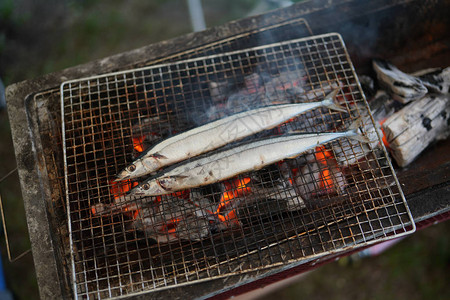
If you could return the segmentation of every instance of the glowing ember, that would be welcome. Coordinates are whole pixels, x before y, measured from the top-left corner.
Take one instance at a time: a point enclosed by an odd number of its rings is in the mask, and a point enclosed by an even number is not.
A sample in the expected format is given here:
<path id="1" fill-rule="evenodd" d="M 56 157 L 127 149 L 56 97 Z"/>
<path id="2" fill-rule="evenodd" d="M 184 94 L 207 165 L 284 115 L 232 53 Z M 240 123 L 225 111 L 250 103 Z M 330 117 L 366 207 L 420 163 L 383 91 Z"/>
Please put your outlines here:
<path id="1" fill-rule="evenodd" d="M 233 209 L 227 214 L 225 216 L 220 214 L 216 214 L 220 221 L 222 222 L 228 227 L 240 226 L 240 223 L 237 217 L 236 209 Z"/>
<path id="2" fill-rule="evenodd" d="M 126 206 L 123 210 L 125 213 L 135 220 L 138 217 L 141 210 L 142 209 L 131 208 L 131 206 L 127 207 Z"/>
<path id="3" fill-rule="evenodd" d="M 316 151 L 315 155 L 317 160 L 320 164 L 324 166 L 324 168 L 320 173 L 320 188 L 323 190 L 330 192 L 334 190 L 334 184 L 329 167 L 327 161 L 327 160 L 332 158 L 334 156 L 333 155 L 331 151 L 327 151 L 324 146 L 316 147 Z"/>
<path id="4" fill-rule="evenodd" d="M 176 232 L 177 226 L 180 221 L 180 219 L 176 218 L 175 218 L 168 220 L 167 223 L 163 224 L 160 229 L 161 232 L 172 234 Z"/>
<path id="5" fill-rule="evenodd" d="M 320 177 L 320 188 L 324 190 L 331 191 L 329 192 L 333 191 L 334 184 L 332 178 L 330 174 L 330 170 L 327 168 L 321 172 Z"/>
<path id="6" fill-rule="evenodd" d="M 179 191 L 171 194 L 169 195 L 174 196 L 180 199 L 189 199 L 190 197 L 190 191 L 188 190 L 181 190 L 183 191 Z"/>
<path id="7" fill-rule="evenodd" d="M 246 178 L 242 179 L 237 179 L 230 181 L 224 183 L 225 187 L 225 191 L 221 196 L 220 203 L 216 212 L 220 212 L 223 208 L 227 206 L 232 202 L 231 200 L 235 198 L 240 197 L 249 193 L 251 193 L 251 188 L 246 185 L 250 183 L 251 178 Z"/>
<path id="8" fill-rule="evenodd" d="M 386 134 L 384 130 L 382 124 L 383 126 L 383 123 L 388 119 L 386 118 L 380 121 L 379 122 L 381 129 L 381 130 L 383 134 L 382 141 L 384 145 L 388 148 L 390 147 L 388 142 L 387 139 Z"/>
<path id="9" fill-rule="evenodd" d="M 144 138 L 142 135 L 141 137 L 133 138 L 132 137 L 133 143 L 133 148 L 138 152 L 142 152 L 144 151 L 143 144 Z"/>
<path id="10" fill-rule="evenodd" d="M 97 208 L 94 204 L 92 207 L 91 205 L 91 211 L 92 215 L 96 215 L 97 213 Z"/>
<path id="11" fill-rule="evenodd" d="M 113 195 L 115 199 L 119 198 L 124 195 L 130 190 L 134 187 L 138 185 L 138 182 L 129 180 L 123 180 L 125 181 L 120 181 L 118 182 L 114 181 L 110 181 L 111 186 L 110 189 L 111 194 Z"/>

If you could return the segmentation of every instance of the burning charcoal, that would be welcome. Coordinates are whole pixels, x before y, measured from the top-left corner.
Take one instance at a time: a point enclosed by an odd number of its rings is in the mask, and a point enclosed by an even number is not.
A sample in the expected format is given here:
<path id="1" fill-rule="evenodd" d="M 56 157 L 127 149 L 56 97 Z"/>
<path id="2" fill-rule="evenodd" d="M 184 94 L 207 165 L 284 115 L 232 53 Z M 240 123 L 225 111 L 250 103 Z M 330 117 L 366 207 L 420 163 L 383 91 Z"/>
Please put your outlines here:
<path id="1" fill-rule="evenodd" d="M 299 173 L 295 180 L 296 188 L 303 199 L 308 200 L 317 195 L 334 194 L 342 194 L 347 184 L 345 177 L 337 165 L 333 158 L 333 154 L 321 147 L 316 150 L 315 156 L 309 155 L 309 163 L 299 170 Z"/>
<path id="2" fill-rule="evenodd" d="M 120 210 L 115 208 L 109 205 L 103 204 L 104 203 L 100 203 L 91 206 L 91 212 L 93 216 L 99 216 L 110 215 L 114 213 L 117 213 L 115 212 Z"/>
<path id="3" fill-rule="evenodd" d="M 138 230 L 155 233 L 159 230 L 158 222 L 162 221 L 155 216 L 159 213 L 159 208 L 160 208 L 159 204 L 155 204 L 157 205 L 141 207 L 136 215 L 132 224 L 132 227 Z"/>
<path id="4" fill-rule="evenodd" d="M 428 91 L 421 81 L 421 80 L 413 76 L 404 73 L 391 64 L 385 61 L 381 60 L 373 60 L 373 67 L 377 74 L 380 85 L 387 89 L 387 90 L 395 100 L 405 104 L 405 103 L 422 98 Z"/>
<path id="5" fill-rule="evenodd" d="M 243 92 L 246 93 L 255 93 L 262 92 L 264 88 L 263 83 L 261 77 L 258 73 L 253 73 L 244 77 L 244 87 Z"/>
<path id="6" fill-rule="evenodd" d="M 443 69 L 441 68 L 424 70 L 419 72 L 414 73 L 414 76 L 417 76 L 429 90 L 434 92 L 443 94 L 450 93 L 450 67 Z"/>
<path id="7" fill-rule="evenodd" d="M 263 219 L 267 218 L 273 221 L 273 217 L 277 215 L 281 216 L 286 210 L 286 199 L 276 199 L 276 195 L 273 189 L 270 189 L 272 197 L 266 197 L 271 194 L 264 194 L 260 193 L 256 194 L 252 194 L 250 197 L 246 197 L 245 202 L 243 201 L 236 211 L 238 212 L 239 216 L 239 220 L 246 226 L 251 226 L 252 222 L 260 223 L 262 218 Z M 283 198 L 280 195 L 279 198 Z"/>
<path id="8" fill-rule="evenodd" d="M 200 201 L 198 199 L 197 204 L 191 203 L 185 199 L 181 199 L 174 196 L 162 197 L 161 201 L 150 205 L 141 206 L 136 214 L 132 225 L 136 230 L 145 231 L 148 236 L 160 242 L 168 242 L 182 239 L 183 240 L 197 241 L 209 235 L 211 230 L 214 229 L 215 222 L 218 222 L 218 218 L 214 216 L 212 212 L 199 206 Z"/>
<path id="9" fill-rule="evenodd" d="M 429 144 L 438 139 L 445 139 L 449 136 L 450 103 L 449 94 L 445 95 L 429 95 L 417 101 L 406 106 L 402 109 L 388 118 L 383 124 L 383 129 L 386 135 L 389 149 L 399 166 L 403 167 L 411 163 Z"/>
<path id="10" fill-rule="evenodd" d="M 229 95 L 226 101 L 225 110 L 228 113 L 237 113 L 251 108 L 255 108 L 269 105 L 291 103 L 305 94 L 303 88 L 304 82 L 303 75 L 297 70 L 295 71 L 285 71 L 275 76 L 266 72 L 255 73 L 245 76 L 244 81 L 244 86 L 235 91 Z"/>

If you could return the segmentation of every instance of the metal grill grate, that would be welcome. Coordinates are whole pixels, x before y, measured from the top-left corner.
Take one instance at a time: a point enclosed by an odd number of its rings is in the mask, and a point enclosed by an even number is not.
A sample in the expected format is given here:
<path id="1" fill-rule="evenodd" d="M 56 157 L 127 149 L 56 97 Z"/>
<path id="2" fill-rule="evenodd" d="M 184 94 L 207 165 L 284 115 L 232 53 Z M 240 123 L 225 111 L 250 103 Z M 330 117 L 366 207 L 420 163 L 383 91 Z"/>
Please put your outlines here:
<path id="1" fill-rule="evenodd" d="M 66 286 L 70 290 L 71 273 L 66 267 L 71 265 L 70 253 L 71 249 L 69 245 L 64 176 L 64 169 L 62 147 L 60 87 L 36 93 L 27 109 L 29 114 L 36 116 L 37 124 L 33 127 L 37 130 L 34 134 L 34 138 L 39 140 L 42 145 L 42 160 L 44 164 L 43 175 L 48 181 L 48 192 L 51 196 L 48 201 L 50 218 L 51 228 L 59 242 L 55 244 L 55 252 L 61 261 L 61 265 L 64 270 L 62 277 Z M 143 65 L 154 65 L 158 63 L 165 63 L 208 55 L 217 54 L 261 45 L 268 40 L 275 42 L 312 35 L 312 31 L 306 21 L 302 18 L 296 18 L 286 21 L 259 27 L 253 30 L 211 42 L 204 45 L 170 55 L 165 55 L 161 58 L 152 60 Z M 32 117 L 29 122 L 34 122 Z"/>
<path id="2" fill-rule="evenodd" d="M 376 147 L 379 139 L 341 37 L 335 33 L 273 44 L 265 46 L 66 82 L 61 87 L 66 190 L 70 232 L 75 295 L 85 297 L 111 297 L 176 286 L 242 272 L 281 265 L 321 256 L 411 232 L 415 228 L 407 228 L 405 224 L 414 224 L 384 150 Z M 353 121 L 361 119 L 365 133 L 376 137 L 375 142 L 367 146 L 342 140 L 316 149 L 297 158 L 237 177 L 226 182 L 167 196 L 144 198 L 125 203 L 120 202 L 118 196 L 132 186 L 132 182 L 112 183 L 116 174 L 139 155 L 140 151 L 156 141 L 197 126 L 224 115 L 267 104 L 314 101 L 337 87 L 349 113 L 338 113 L 323 109 L 308 113 L 257 137 L 274 135 L 293 129 L 309 132 L 326 131 L 342 131 Z M 213 220 L 194 212 L 215 211 L 223 203 L 226 196 L 234 204 Z"/>

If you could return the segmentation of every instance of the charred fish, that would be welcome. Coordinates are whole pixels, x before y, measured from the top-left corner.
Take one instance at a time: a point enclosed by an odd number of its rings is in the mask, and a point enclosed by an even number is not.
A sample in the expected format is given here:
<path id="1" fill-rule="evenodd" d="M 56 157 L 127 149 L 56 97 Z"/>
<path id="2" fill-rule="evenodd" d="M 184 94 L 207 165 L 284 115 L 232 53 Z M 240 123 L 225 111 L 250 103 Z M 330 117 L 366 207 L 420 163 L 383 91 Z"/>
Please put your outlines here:
<path id="1" fill-rule="evenodd" d="M 367 138 L 363 136 L 352 125 L 350 130 L 344 132 L 326 133 L 293 134 L 271 138 L 253 142 L 236 147 L 193 161 L 185 163 L 159 176 L 148 179 L 136 187 L 130 192 L 129 196 L 150 196 L 168 194 L 181 190 L 202 186 L 228 179 L 242 173 L 260 169 L 266 166 L 285 159 L 293 158 L 303 153 L 320 145 L 342 138 L 351 138 L 365 143 L 369 142 Z"/>
<path id="2" fill-rule="evenodd" d="M 211 122 L 204 125 L 174 136 L 165 140 L 148 150 L 135 161 L 118 174 L 116 180 L 120 180 L 136 178 L 156 171 L 161 168 L 213 150 L 256 133 L 273 128 L 304 112 L 320 107 L 324 107 L 338 111 L 346 112 L 347 110 L 334 101 L 339 90 L 337 89 L 327 95 L 324 100 L 316 102 L 278 105 L 268 106 L 232 115 L 228 117 Z"/>

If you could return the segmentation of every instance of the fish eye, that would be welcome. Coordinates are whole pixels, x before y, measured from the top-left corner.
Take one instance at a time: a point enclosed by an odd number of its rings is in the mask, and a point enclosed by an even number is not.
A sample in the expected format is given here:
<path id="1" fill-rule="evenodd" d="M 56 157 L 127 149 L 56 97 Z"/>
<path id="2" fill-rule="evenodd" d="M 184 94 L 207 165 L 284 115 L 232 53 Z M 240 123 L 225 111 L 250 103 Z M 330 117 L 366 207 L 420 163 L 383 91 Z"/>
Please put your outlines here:
<path id="1" fill-rule="evenodd" d="M 145 190 L 148 190 L 150 187 L 151 186 L 147 183 L 143 185 L 142 184 L 142 188 Z"/>
<path id="2" fill-rule="evenodd" d="M 131 165 L 128 167 L 128 171 L 133 172 L 136 170 L 136 166 L 135 165 Z"/>

